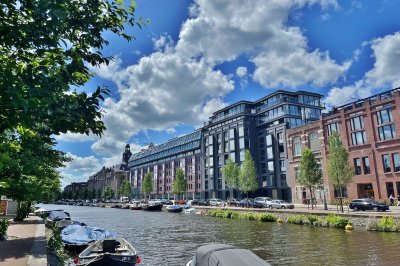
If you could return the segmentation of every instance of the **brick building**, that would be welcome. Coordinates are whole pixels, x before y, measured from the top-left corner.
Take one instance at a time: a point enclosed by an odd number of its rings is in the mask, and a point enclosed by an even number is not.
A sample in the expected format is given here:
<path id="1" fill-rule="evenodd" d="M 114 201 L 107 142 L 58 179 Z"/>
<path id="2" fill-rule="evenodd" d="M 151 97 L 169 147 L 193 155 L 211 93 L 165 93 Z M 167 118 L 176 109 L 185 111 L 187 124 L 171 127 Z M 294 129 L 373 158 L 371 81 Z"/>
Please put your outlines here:
<path id="1" fill-rule="evenodd" d="M 322 199 L 324 188 L 327 197 L 332 201 L 335 196 L 335 192 L 331 186 L 326 172 L 329 155 L 327 148 L 329 135 L 334 131 L 338 132 L 342 139 L 343 144 L 349 153 L 349 162 L 354 167 L 355 175 L 351 184 L 347 188 L 347 194 L 349 198 L 355 198 L 372 197 L 376 199 L 387 199 L 391 194 L 397 196 L 400 192 L 400 143 L 399 139 L 400 117 L 400 88 L 392 90 L 347 104 L 333 109 L 330 113 L 323 115 L 318 122 L 287 130 L 289 171 L 294 177 L 291 182 L 293 202 L 301 202 L 308 196 L 307 191 L 300 187 L 296 180 L 296 175 L 302 151 L 306 146 L 314 151 L 323 171 L 324 184 L 316 194 L 317 200 Z"/>

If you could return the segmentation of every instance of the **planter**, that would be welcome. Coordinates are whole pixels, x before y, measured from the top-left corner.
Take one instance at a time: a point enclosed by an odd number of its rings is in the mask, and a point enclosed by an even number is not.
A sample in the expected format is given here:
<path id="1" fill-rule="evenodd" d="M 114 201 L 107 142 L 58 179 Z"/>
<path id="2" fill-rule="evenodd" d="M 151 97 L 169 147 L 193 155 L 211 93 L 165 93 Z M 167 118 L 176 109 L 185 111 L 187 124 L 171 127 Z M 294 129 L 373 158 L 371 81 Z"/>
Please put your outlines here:
<path id="1" fill-rule="evenodd" d="M 3 234 L 5 235 L 0 235 L 0 241 L 8 240 L 7 239 L 7 234 Z"/>

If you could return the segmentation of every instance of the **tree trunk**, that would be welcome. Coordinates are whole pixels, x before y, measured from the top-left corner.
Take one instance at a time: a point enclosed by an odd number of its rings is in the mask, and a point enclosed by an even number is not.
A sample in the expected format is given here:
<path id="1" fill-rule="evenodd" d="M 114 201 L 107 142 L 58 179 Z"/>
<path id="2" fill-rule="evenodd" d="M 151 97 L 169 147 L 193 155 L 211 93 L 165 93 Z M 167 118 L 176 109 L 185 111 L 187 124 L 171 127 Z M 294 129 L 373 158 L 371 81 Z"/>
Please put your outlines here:
<path id="1" fill-rule="evenodd" d="M 310 192 L 310 196 L 311 200 L 310 198 L 312 210 L 314 210 L 313 194 L 312 188 L 313 187 L 309 187 Z"/>
<path id="2" fill-rule="evenodd" d="M 340 201 L 339 200 L 340 204 L 340 209 L 343 214 L 343 211 L 344 213 L 342 200 L 343 196 L 342 191 L 342 187 L 339 187 Z"/>

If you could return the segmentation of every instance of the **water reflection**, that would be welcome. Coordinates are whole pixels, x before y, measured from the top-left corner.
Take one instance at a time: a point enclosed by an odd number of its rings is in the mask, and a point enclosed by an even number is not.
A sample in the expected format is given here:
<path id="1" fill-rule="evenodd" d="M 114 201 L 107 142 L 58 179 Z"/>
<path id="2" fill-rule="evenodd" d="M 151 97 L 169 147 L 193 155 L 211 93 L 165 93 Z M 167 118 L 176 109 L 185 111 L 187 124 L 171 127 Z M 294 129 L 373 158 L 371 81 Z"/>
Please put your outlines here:
<path id="1" fill-rule="evenodd" d="M 273 223 L 263 223 L 198 216 L 161 212 L 149 212 L 102 208 L 53 205 L 53 208 L 63 208 L 69 212 L 74 220 L 78 220 L 92 226 L 97 226 L 116 231 L 134 245 L 142 259 L 142 265 L 169 265 L 173 266 L 184 265 L 193 255 L 195 250 L 201 245 L 212 243 L 226 243 L 249 249 L 273 265 L 398 265 L 400 260 L 400 252 L 398 248 L 400 244 L 399 235 L 395 233 L 381 233 L 360 231 L 346 232 L 342 230 Z M 50 208 L 49 204 L 44 208 Z"/>

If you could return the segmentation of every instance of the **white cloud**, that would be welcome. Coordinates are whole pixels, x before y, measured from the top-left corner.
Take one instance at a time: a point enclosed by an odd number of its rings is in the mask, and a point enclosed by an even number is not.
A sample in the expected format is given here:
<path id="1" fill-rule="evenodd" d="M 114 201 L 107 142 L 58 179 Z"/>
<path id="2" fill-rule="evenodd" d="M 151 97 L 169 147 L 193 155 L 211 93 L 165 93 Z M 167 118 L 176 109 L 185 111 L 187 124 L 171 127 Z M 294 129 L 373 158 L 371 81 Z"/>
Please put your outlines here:
<path id="1" fill-rule="evenodd" d="M 366 78 L 372 86 L 381 87 L 383 86 L 396 87 L 400 86 L 400 43 L 400 32 L 397 32 L 391 35 L 387 35 L 382 38 L 378 38 L 372 41 L 371 46 L 373 50 L 375 61 L 374 68 L 366 74 Z"/>
<path id="2" fill-rule="evenodd" d="M 68 162 L 65 167 L 59 169 L 60 174 L 63 178 L 62 181 L 62 185 L 64 186 L 73 182 L 83 182 L 87 181 L 88 177 L 93 174 L 100 170 L 103 166 L 100 160 L 93 156 L 85 157 L 81 157 L 68 153 L 67 155 L 72 158 L 72 161 Z"/>
<path id="3" fill-rule="evenodd" d="M 396 33 L 384 36 L 384 37 L 375 39 L 369 43 L 373 51 L 373 57 L 375 58 L 375 62 L 373 68 L 365 74 L 363 78 L 352 85 L 341 88 L 335 87 L 330 90 L 325 100 L 326 103 L 330 105 L 340 105 L 349 101 L 356 99 L 368 97 L 382 90 L 392 89 L 400 86 L 400 79 L 399 75 L 400 71 L 400 45 L 400 32 L 396 32 Z M 367 44 L 363 42 L 362 46 L 365 47 Z"/>
<path id="4" fill-rule="evenodd" d="M 245 67 L 238 67 L 236 70 L 236 75 L 241 78 L 245 76 L 247 73 L 247 68 Z"/>
<path id="5" fill-rule="evenodd" d="M 95 141 L 99 139 L 99 137 L 90 133 L 89 135 L 82 134 L 72 133 L 68 131 L 67 133 L 54 136 L 56 140 L 60 141 L 73 142 L 78 142 Z"/>
<path id="6" fill-rule="evenodd" d="M 173 134 L 177 132 L 175 128 L 169 128 L 166 130 L 167 134 Z"/>

